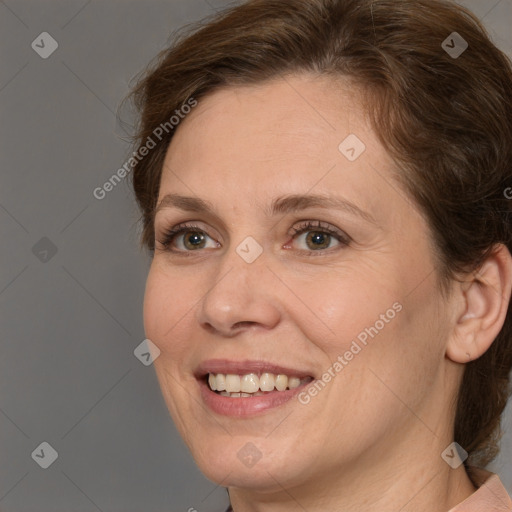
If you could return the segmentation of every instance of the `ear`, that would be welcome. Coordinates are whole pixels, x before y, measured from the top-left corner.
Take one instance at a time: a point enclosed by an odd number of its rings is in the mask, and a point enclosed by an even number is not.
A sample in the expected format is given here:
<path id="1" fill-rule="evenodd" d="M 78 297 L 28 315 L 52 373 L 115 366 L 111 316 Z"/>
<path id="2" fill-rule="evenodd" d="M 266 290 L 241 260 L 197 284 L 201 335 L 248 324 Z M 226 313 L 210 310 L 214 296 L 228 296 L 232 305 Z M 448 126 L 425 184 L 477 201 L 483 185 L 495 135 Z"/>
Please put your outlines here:
<path id="1" fill-rule="evenodd" d="M 505 321 L 512 291 L 512 256 L 505 245 L 499 244 L 483 264 L 480 269 L 469 276 L 457 292 L 461 300 L 461 305 L 456 314 L 454 329 L 448 343 L 446 354 L 448 358 L 455 362 L 465 363 L 478 358 L 487 351 L 499 333 Z"/>

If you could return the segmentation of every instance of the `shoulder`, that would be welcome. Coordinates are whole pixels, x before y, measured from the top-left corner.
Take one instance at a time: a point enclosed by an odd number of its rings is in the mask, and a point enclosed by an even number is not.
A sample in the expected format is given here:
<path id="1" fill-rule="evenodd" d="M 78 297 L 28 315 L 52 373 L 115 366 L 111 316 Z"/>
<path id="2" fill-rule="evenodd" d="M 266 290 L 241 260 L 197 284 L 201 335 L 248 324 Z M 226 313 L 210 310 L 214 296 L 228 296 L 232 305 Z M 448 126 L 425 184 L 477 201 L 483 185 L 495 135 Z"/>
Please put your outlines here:
<path id="1" fill-rule="evenodd" d="M 448 512 L 512 512 L 512 501 L 507 491 L 503 485 L 498 475 L 480 468 L 472 467 L 468 467 L 468 474 L 477 489 L 473 494 Z"/>

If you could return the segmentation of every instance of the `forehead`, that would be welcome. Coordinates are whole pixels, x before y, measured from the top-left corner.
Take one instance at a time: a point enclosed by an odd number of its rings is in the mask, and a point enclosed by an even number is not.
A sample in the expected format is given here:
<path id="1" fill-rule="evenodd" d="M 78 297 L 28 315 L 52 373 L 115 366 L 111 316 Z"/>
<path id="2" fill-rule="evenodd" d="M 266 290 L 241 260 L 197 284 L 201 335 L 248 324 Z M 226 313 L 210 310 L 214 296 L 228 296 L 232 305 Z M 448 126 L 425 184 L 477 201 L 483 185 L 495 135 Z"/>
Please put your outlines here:
<path id="1" fill-rule="evenodd" d="M 366 160 L 370 157 L 381 164 L 386 160 L 387 156 L 367 122 L 365 113 L 358 99 L 358 90 L 344 82 L 323 76 L 297 75 L 282 78 L 251 86 L 227 87 L 216 91 L 205 97 L 179 125 L 166 155 L 166 166 L 174 170 L 187 169 L 189 177 L 206 178 L 214 168 L 218 174 L 228 174 L 230 179 L 236 179 L 242 169 L 246 170 L 242 178 L 249 179 L 252 175 L 276 177 L 276 173 L 285 179 L 295 178 L 300 180 L 303 174 L 315 176 L 317 172 L 326 171 L 334 165 L 358 168 L 357 162 L 349 162 L 340 151 L 339 145 L 350 136 L 352 141 L 355 135 L 361 142 L 360 146 L 365 148 L 361 159 Z"/>

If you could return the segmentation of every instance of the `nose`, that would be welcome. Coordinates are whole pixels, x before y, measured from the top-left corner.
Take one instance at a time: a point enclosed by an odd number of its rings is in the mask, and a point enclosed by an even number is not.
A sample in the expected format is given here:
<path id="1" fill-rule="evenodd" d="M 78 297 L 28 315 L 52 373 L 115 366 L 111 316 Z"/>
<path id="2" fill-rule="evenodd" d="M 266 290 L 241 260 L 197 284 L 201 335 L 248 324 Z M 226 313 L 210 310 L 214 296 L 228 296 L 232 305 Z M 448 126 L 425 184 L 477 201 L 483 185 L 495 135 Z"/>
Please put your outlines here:
<path id="1" fill-rule="evenodd" d="M 280 308 L 278 281 L 273 273 L 266 267 L 264 253 L 255 261 L 248 263 L 232 248 L 212 273 L 211 283 L 206 294 L 202 298 L 196 312 L 198 324 L 208 331 L 226 337 L 232 337 L 247 327 L 251 328 L 272 329 L 279 323 L 282 314 Z"/>

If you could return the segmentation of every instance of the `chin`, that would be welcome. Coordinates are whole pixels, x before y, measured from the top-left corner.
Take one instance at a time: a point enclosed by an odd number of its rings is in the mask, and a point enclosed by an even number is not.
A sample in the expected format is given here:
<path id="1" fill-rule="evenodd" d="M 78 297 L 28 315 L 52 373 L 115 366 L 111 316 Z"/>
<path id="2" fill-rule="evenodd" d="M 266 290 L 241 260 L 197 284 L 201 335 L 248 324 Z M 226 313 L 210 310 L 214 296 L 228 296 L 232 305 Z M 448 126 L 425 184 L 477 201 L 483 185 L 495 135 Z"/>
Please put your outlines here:
<path id="1" fill-rule="evenodd" d="M 283 475 L 278 467 L 274 467 L 271 465 L 257 467 L 259 464 L 251 468 L 243 466 L 234 462 L 230 464 L 229 463 L 217 465 L 210 461 L 204 465 L 199 465 L 199 468 L 206 478 L 218 485 L 224 487 L 236 487 L 245 489 L 249 489 L 263 493 L 267 493 L 276 492 L 282 490 L 283 486 L 287 487 L 287 484 L 291 475 Z"/>
<path id="2" fill-rule="evenodd" d="M 285 448 L 273 446 L 268 440 L 247 436 L 230 438 L 231 442 L 224 438 L 220 443 L 197 446 L 191 451 L 194 460 L 205 477 L 217 484 L 224 487 L 237 487 L 257 490 L 263 492 L 275 492 L 281 490 L 286 484 L 300 483 L 300 476 L 301 470 L 297 460 L 290 460 L 289 453 Z"/>

